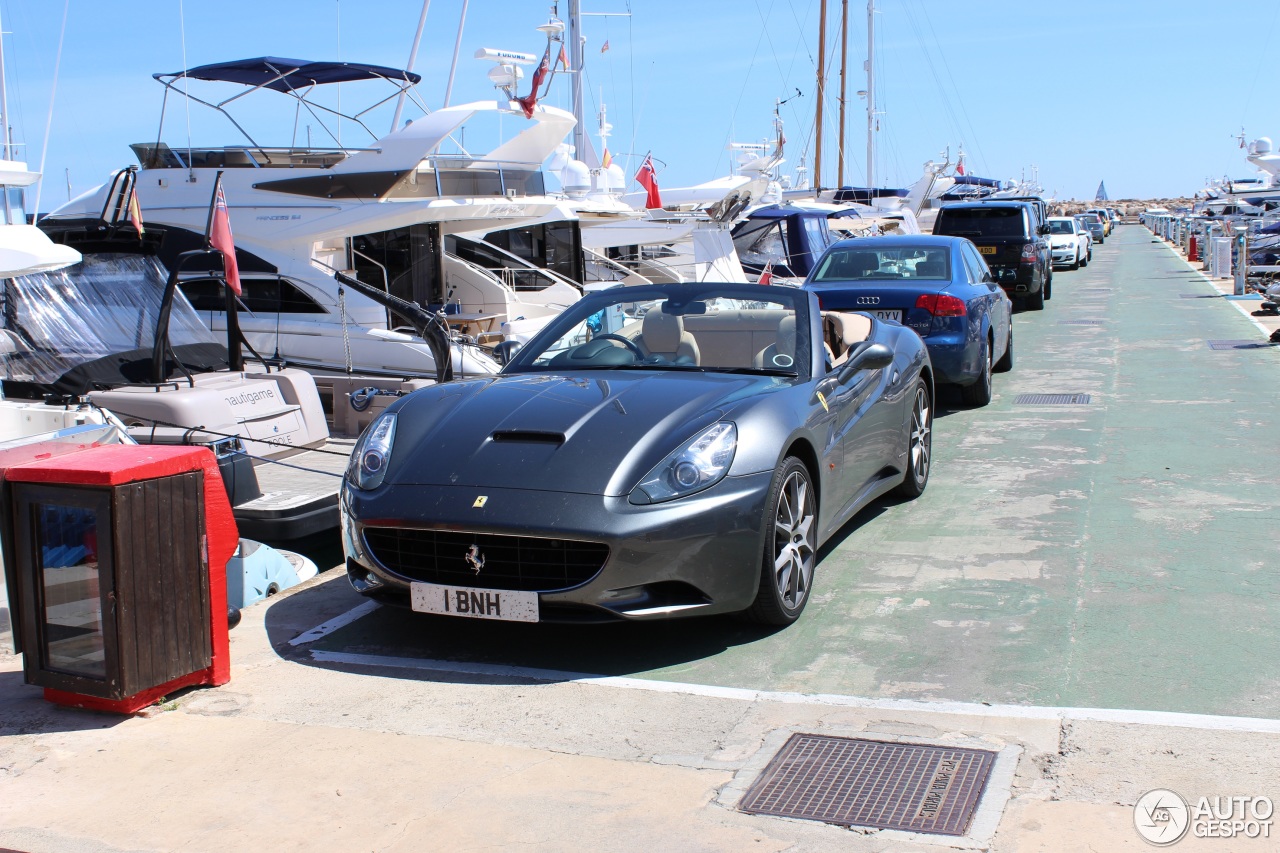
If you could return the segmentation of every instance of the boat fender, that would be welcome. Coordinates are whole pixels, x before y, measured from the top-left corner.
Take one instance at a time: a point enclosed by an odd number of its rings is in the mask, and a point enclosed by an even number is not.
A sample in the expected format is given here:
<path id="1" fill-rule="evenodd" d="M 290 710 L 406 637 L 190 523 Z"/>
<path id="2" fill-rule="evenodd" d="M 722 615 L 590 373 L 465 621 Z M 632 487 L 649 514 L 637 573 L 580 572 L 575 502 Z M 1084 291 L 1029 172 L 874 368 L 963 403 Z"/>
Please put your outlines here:
<path id="1" fill-rule="evenodd" d="M 242 614 L 240 609 L 234 606 L 229 605 L 227 613 L 228 617 L 228 630 L 234 629 L 240 623 Z"/>

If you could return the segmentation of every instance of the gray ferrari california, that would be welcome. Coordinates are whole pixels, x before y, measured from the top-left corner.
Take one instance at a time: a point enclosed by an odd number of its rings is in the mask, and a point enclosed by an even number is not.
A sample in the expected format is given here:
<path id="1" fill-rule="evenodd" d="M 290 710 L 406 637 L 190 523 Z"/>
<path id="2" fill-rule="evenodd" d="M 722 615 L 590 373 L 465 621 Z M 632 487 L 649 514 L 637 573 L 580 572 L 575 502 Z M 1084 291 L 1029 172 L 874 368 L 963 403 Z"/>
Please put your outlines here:
<path id="1" fill-rule="evenodd" d="M 521 621 L 641 620 L 739 611 L 764 624 L 786 625 L 798 618 L 812 593 L 817 549 L 863 506 L 893 489 L 913 498 L 925 490 L 930 470 L 933 380 L 928 353 L 915 331 L 859 313 L 821 313 L 815 293 L 786 287 L 703 283 L 615 288 L 579 300 L 512 355 L 498 376 L 433 385 L 397 400 L 369 426 L 356 445 L 340 497 L 348 579 L 364 595 L 432 614 Z"/>

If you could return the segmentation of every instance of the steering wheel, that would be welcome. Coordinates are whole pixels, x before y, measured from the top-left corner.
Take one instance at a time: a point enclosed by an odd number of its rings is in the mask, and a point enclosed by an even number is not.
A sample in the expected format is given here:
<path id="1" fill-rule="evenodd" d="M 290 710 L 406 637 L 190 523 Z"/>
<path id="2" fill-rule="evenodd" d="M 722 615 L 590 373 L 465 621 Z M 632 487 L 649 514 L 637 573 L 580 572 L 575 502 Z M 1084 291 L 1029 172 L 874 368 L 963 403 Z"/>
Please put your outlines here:
<path id="1" fill-rule="evenodd" d="M 638 361 L 646 357 L 643 352 L 635 342 L 623 336 L 613 333 L 606 333 L 593 336 L 593 340 L 610 340 L 622 343 L 626 349 L 632 352 Z"/>

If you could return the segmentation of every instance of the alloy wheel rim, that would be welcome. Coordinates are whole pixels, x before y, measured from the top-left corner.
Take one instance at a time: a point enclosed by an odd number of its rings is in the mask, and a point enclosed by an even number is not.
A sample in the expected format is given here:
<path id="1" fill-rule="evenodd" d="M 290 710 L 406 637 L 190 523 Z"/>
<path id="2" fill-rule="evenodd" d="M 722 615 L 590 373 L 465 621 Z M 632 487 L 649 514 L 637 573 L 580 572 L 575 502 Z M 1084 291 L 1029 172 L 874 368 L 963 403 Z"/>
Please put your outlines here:
<path id="1" fill-rule="evenodd" d="M 800 471 L 791 471 L 779 492 L 775 517 L 775 552 L 774 571 L 776 587 L 782 602 L 790 610 L 798 609 L 808 596 L 816 557 L 814 545 L 814 511 L 809 481 Z"/>
<path id="2" fill-rule="evenodd" d="M 924 482 L 928 475 L 931 455 L 931 413 L 927 393 L 924 388 L 918 388 L 912 419 L 912 430 L 910 440 L 910 458 L 913 474 L 918 484 Z"/>

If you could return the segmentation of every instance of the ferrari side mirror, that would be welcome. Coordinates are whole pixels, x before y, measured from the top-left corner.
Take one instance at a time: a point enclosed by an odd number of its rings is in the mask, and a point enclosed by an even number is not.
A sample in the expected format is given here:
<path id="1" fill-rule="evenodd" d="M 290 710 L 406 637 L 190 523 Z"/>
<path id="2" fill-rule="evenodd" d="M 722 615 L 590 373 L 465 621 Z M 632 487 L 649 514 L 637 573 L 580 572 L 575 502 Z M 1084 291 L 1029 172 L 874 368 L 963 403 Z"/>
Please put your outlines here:
<path id="1" fill-rule="evenodd" d="M 866 369 L 881 369 L 892 364 L 894 357 L 892 350 L 883 343 L 873 343 L 852 354 L 840 371 L 839 379 L 842 384 L 849 381 L 858 371 Z"/>

